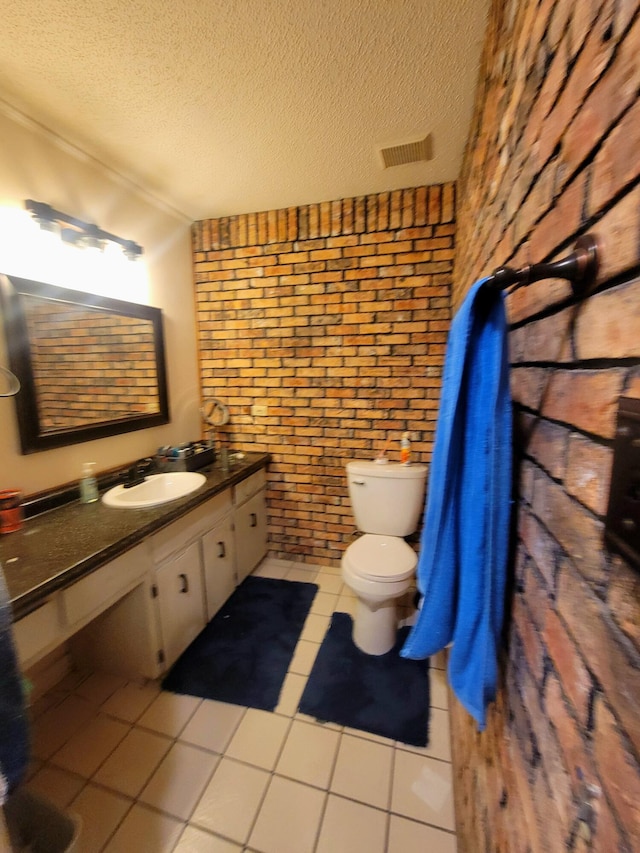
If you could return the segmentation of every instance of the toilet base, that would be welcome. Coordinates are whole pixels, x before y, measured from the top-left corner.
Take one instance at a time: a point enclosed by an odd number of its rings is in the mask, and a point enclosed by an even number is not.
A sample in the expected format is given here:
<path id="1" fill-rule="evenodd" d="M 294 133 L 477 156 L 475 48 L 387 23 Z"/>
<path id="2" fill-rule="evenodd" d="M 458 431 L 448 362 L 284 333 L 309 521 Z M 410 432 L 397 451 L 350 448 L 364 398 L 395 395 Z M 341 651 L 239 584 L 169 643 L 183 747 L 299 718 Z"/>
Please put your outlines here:
<path id="1" fill-rule="evenodd" d="M 395 644 L 397 636 L 397 619 L 395 599 L 390 599 L 380 602 L 369 602 L 359 597 L 357 600 L 352 637 L 355 645 L 366 654 L 379 656 L 385 654 L 391 650 Z"/>

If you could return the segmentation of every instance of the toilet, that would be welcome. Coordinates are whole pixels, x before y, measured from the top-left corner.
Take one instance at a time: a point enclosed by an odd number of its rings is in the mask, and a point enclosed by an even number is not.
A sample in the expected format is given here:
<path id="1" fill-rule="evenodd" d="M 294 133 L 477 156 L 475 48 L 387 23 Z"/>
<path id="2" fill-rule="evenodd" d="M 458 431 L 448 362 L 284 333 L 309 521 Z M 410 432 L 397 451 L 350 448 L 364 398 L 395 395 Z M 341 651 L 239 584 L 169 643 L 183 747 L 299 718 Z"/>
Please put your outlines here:
<path id="1" fill-rule="evenodd" d="M 351 461 L 346 464 L 350 499 L 358 530 L 363 534 L 346 549 L 341 562 L 342 578 L 357 597 L 356 613 L 354 618 L 353 641 L 360 650 L 371 655 L 383 655 L 395 645 L 397 631 L 396 600 L 409 589 L 417 562 L 417 554 L 402 538 L 415 531 L 423 508 L 427 469 L 427 465 L 368 461 Z"/>

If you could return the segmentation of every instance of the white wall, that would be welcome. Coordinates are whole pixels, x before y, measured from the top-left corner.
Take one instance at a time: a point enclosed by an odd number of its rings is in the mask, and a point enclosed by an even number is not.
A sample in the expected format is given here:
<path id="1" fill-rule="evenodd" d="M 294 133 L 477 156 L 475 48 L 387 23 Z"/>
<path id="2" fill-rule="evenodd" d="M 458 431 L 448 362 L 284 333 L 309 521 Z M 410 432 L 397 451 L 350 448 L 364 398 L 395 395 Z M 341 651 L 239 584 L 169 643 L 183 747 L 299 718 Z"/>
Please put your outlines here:
<path id="1" fill-rule="evenodd" d="M 103 166 L 0 103 L 0 212 L 7 213 L 7 208 L 22 209 L 26 198 L 48 203 L 53 207 L 86 221 L 93 222 L 106 231 L 135 241 L 144 247 L 143 263 L 147 281 L 146 292 L 132 293 L 113 292 L 113 297 L 152 305 L 163 310 L 171 422 L 167 425 L 35 454 L 21 455 L 14 400 L 0 397 L 0 488 L 21 488 L 27 495 L 78 479 L 82 461 L 97 461 L 97 471 L 106 470 L 152 453 L 161 444 L 172 444 L 200 437 L 199 398 L 190 227 L 185 218 L 161 205 Z M 0 323 L 0 364 L 7 365 L 5 343 Z M 0 271 L 33 278 L 18 269 L 1 269 L 6 257 L 0 262 Z M 54 275 L 46 280 L 44 271 L 40 279 L 63 285 Z M 26 271 L 35 259 L 24 258 Z"/>

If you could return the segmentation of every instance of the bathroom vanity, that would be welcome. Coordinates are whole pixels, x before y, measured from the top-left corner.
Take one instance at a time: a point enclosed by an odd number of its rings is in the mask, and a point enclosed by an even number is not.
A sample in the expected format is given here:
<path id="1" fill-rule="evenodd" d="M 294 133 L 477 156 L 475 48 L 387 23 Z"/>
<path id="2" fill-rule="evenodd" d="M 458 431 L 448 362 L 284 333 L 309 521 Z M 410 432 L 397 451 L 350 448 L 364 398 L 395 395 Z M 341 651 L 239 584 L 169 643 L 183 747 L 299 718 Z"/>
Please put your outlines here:
<path id="1" fill-rule="evenodd" d="M 25 670 L 66 640 L 74 662 L 99 667 L 131 677 L 157 678 L 170 666 L 221 607 L 239 583 L 265 555 L 267 549 L 266 476 L 268 454 L 248 454 L 224 473 L 214 466 L 203 471 L 208 480 L 201 489 L 184 498 L 150 509 L 113 509 L 102 504 L 80 505 L 78 501 L 29 520 L 23 529 L 0 540 L 0 554 L 14 610 L 14 632 L 20 664 Z"/>

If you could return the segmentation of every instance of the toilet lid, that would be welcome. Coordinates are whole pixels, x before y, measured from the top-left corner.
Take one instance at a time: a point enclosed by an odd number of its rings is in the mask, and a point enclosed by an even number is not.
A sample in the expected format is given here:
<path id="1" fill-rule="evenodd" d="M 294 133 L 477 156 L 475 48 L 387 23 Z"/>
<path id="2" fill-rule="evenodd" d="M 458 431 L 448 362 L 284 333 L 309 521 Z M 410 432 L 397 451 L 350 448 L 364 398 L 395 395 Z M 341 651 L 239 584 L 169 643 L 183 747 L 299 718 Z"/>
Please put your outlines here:
<path id="1" fill-rule="evenodd" d="M 365 534 L 350 545 L 344 555 L 351 570 L 362 578 L 378 582 L 397 582 L 408 578 L 414 571 L 417 561 L 417 554 L 402 538 L 390 536 L 371 534 Z"/>

